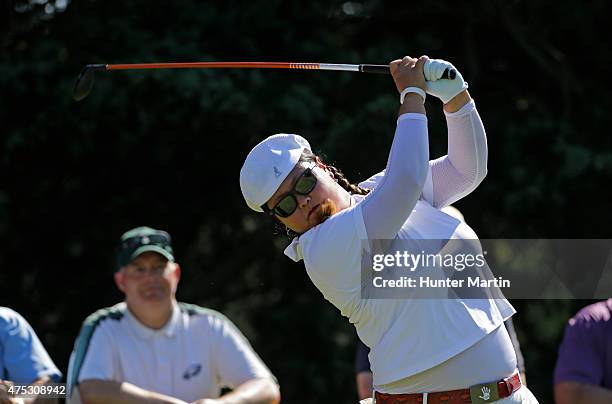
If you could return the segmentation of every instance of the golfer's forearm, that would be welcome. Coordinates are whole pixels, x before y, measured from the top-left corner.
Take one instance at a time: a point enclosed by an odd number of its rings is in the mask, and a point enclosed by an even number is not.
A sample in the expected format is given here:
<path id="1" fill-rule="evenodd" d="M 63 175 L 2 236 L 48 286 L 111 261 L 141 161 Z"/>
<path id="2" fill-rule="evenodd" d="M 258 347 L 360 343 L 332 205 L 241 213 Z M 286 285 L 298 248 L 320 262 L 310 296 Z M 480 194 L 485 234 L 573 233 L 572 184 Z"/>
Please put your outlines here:
<path id="1" fill-rule="evenodd" d="M 398 115 L 401 115 L 405 113 L 416 113 L 427 114 L 424 106 L 423 99 L 419 94 L 413 93 L 407 93 L 404 99 L 403 103 L 400 107 Z"/>
<path id="2" fill-rule="evenodd" d="M 427 123 L 425 115 L 413 113 L 400 116 L 389 155 L 384 177 L 378 184 L 374 190 L 361 204 L 363 218 L 367 234 L 369 239 L 393 239 L 411 213 L 419 198 L 426 180 L 429 167 L 429 153 Z"/>
<path id="3" fill-rule="evenodd" d="M 87 380 L 80 383 L 79 390 L 83 404 L 174 404 L 186 404 L 181 400 L 161 394 L 143 389 L 129 383 L 103 380 Z"/>
<path id="4" fill-rule="evenodd" d="M 459 110 L 471 100 L 471 96 L 467 90 L 464 90 L 453 98 L 447 103 L 443 107 L 444 111 L 450 113 L 456 112 Z"/>
<path id="5" fill-rule="evenodd" d="M 555 398 L 556 404 L 605 404 L 612 403 L 612 391 L 598 386 L 575 382 L 562 382 L 555 385 Z"/>
<path id="6" fill-rule="evenodd" d="M 448 129 L 448 154 L 435 160 L 430 161 L 431 176 L 433 185 L 433 191 L 430 202 L 433 206 L 440 207 L 451 204 L 473 191 L 486 177 L 487 169 L 488 152 L 486 134 L 483 124 L 473 102 L 468 98 L 468 102 L 455 112 L 446 112 L 446 117 Z"/>
<path id="7" fill-rule="evenodd" d="M 448 129 L 448 150 L 447 155 L 453 167 L 464 178 L 466 182 L 480 182 L 485 177 L 487 169 L 488 150 L 486 132 L 482 121 L 474 104 L 471 99 L 455 112 L 445 112 Z"/>
<path id="8" fill-rule="evenodd" d="M 275 404 L 280 402 L 280 393 L 276 383 L 269 379 L 253 379 L 239 386 L 231 392 L 219 398 L 218 401 L 224 404 Z"/>

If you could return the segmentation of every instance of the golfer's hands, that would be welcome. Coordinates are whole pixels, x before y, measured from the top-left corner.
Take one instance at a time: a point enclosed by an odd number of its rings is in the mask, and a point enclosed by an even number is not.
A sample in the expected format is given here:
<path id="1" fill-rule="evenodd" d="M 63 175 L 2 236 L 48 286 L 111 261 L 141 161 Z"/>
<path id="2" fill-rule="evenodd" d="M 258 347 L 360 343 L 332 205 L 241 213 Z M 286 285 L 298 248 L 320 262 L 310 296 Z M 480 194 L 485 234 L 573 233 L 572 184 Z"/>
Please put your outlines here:
<path id="1" fill-rule="evenodd" d="M 462 76 L 456 68 L 449 62 L 439 59 L 432 59 L 427 61 L 424 65 L 423 71 L 426 82 L 426 92 L 429 94 L 438 98 L 445 104 L 446 104 L 456 96 L 468 88 L 468 84 L 464 80 Z M 441 79 L 443 74 L 446 69 L 455 69 L 456 73 L 455 79 Z"/>
<path id="2" fill-rule="evenodd" d="M 423 67 L 428 58 L 427 56 L 422 56 L 418 59 L 412 58 L 406 55 L 402 60 L 398 59 L 390 62 L 389 66 L 391 74 L 397 88 L 400 93 L 407 87 L 417 87 L 426 90 L 426 85 L 425 78 L 423 74 Z"/>
<path id="3" fill-rule="evenodd" d="M 425 80 L 423 74 L 423 65 L 428 58 L 425 56 L 415 59 L 407 56 L 402 59 L 392 61 L 389 65 L 392 76 L 397 88 L 400 93 L 405 89 L 409 87 L 417 87 L 425 92 Z M 424 99 L 425 94 L 421 95 L 414 92 L 408 92 L 405 96 L 399 110 L 399 115 L 406 113 L 414 113 L 425 114 Z"/>

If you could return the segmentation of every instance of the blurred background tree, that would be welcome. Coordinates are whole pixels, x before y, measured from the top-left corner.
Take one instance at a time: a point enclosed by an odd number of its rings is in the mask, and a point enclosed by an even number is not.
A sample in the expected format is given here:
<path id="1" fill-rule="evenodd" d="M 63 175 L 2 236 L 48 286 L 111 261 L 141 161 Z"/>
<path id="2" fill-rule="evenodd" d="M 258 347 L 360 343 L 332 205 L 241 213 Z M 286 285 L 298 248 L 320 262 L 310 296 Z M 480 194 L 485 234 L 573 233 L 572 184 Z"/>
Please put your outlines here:
<path id="1" fill-rule="evenodd" d="M 605 238 L 610 227 L 606 186 L 612 173 L 612 140 L 605 132 L 610 120 L 606 83 L 610 56 L 600 41 L 609 11 L 607 2 L 487 1 L 410 4 L 396 1 L 172 1 L 30 0 L 0 2 L 0 123 L 0 228 L 1 304 L 17 309 L 31 322 L 64 373 L 75 336 L 86 315 L 121 298 L 112 281 L 115 242 L 125 229 L 144 224 L 168 230 L 174 237 L 177 258 L 184 270 L 179 299 L 223 311 L 236 322 L 279 378 L 285 403 L 317 403 L 329 396 L 355 402 L 353 369 L 354 330 L 311 284 L 301 264 L 295 264 L 281 254 L 287 238 L 274 234 L 269 220 L 248 210 L 239 191 L 238 173 L 247 151 L 262 138 L 277 131 L 301 133 L 354 181 L 365 178 L 383 168 L 395 125 L 397 94 L 390 77 L 329 72 L 200 70 L 100 73 L 91 96 L 79 104 L 71 99 L 71 88 L 80 69 L 87 63 L 220 60 L 313 61 L 344 63 L 384 63 L 407 54 L 446 58 L 462 69 L 486 126 L 490 146 L 489 177 L 470 197 L 456 204 L 481 238 L 540 237 Z M 530 386 L 543 403 L 551 402 L 552 371 L 565 320 L 586 301 L 535 301 L 514 301 L 520 312 L 515 318 L 527 363 Z M 445 121 L 438 101 L 428 100 L 432 157 L 445 153 Z"/>

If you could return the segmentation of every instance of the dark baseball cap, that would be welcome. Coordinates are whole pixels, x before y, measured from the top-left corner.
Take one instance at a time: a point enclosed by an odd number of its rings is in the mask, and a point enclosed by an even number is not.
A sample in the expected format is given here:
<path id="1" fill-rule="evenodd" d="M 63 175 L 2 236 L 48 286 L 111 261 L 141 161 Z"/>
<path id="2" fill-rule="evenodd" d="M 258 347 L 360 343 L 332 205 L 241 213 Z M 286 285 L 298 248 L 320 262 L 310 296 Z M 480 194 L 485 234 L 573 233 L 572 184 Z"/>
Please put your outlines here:
<path id="1" fill-rule="evenodd" d="M 142 226 L 130 230 L 126 232 L 121 236 L 117 255 L 117 270 L 125 266 L 137 257 L 143 253 L 150 251 L 158 253 L 166 258 L 170 261 L 174 261 L 173 250 L 171 244 L 171 237 L 167 232 L 148 227 Z"/>

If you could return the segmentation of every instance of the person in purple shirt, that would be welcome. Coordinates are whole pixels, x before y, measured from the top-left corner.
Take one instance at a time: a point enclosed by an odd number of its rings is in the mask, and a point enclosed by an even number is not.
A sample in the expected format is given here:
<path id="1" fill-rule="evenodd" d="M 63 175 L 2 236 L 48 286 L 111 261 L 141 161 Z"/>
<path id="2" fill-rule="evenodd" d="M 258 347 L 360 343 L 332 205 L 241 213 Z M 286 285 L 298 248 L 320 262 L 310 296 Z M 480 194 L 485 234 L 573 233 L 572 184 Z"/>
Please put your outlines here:
<path id="1" fill-rule="evenodd" d="M 559 353 L 554 376 L 554 382 L 555 400 L 557 404 L 576 404 L 587 403 L 591 404 L 606 403 L 612 403 L 612 298 L 585 307 L 578 312 L 567 324 L 564 337 L 559 349 Z"/>

